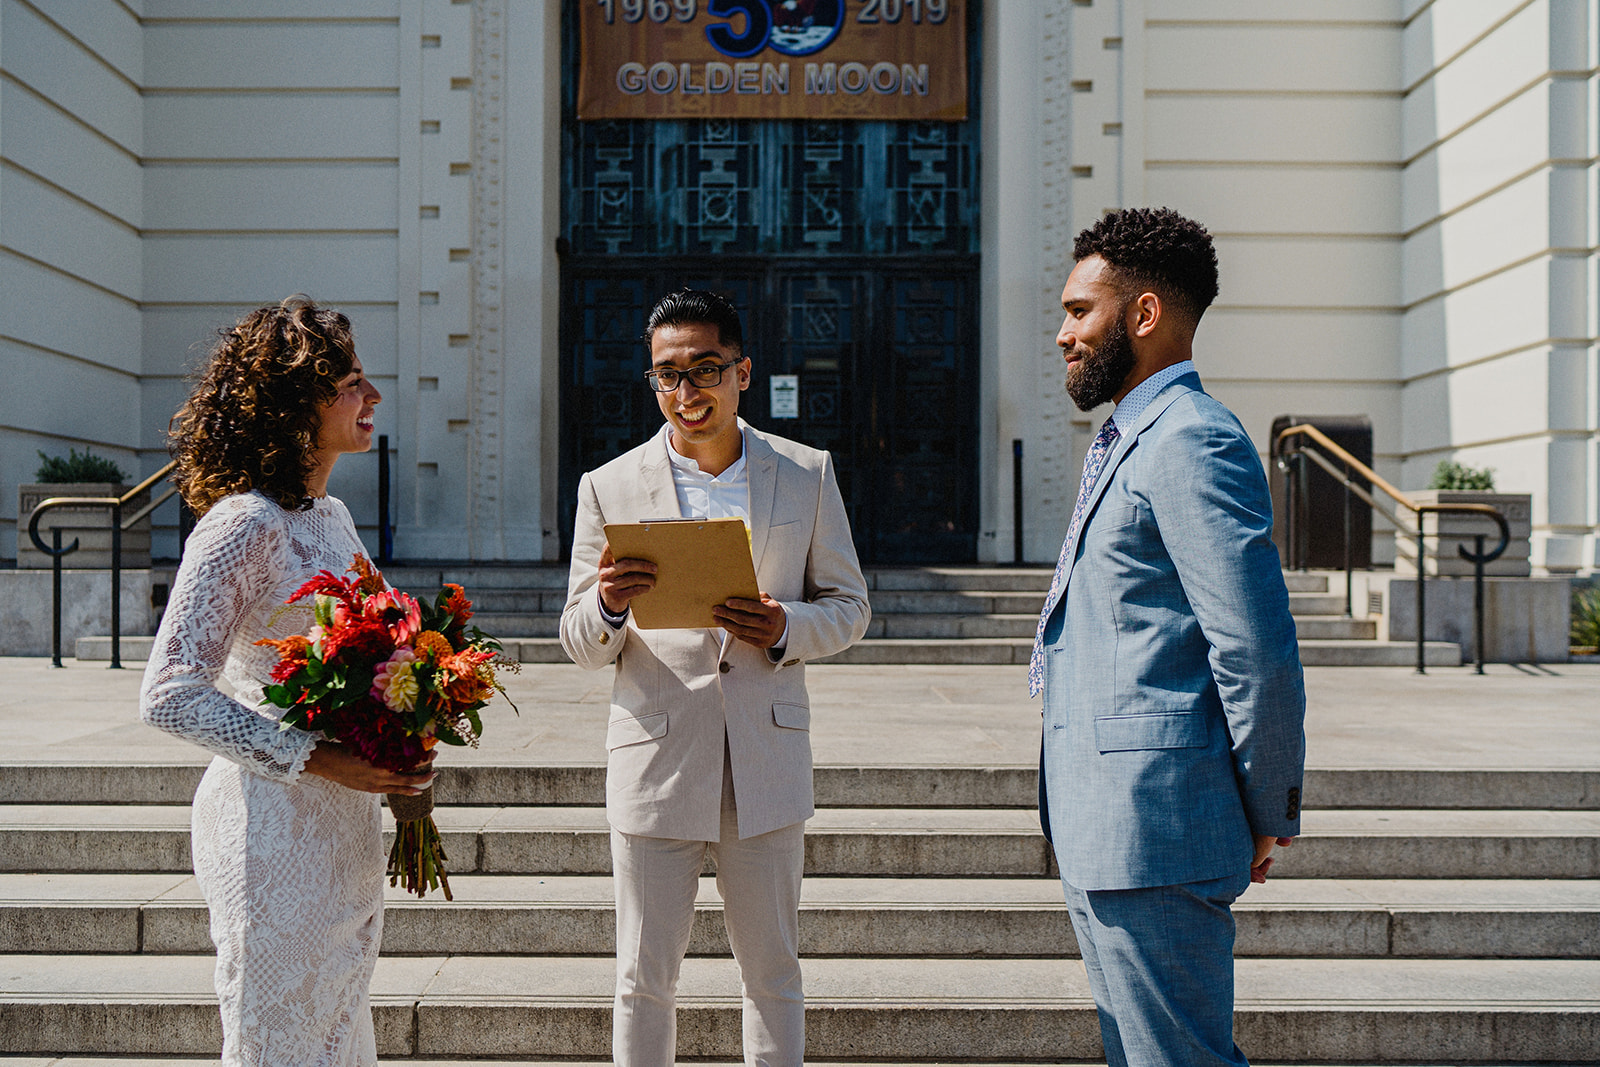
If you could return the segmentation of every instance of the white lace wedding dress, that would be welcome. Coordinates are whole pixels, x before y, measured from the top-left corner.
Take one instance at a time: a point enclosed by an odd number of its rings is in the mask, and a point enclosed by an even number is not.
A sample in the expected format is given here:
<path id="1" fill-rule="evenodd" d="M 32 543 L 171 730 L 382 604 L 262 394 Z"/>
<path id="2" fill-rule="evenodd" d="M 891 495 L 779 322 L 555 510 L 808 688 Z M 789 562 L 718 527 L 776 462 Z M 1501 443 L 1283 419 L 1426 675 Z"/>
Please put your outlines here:
<path id="1" fill-rule="evenodd" d="M 255 492 L 225 497 L 202 518 L 191 534 L 146 671 L 140 702 L 143 719 L 215 753 L 193 802 L 193 858 L 196 877 L 211 910 L 211 935 L 217 949 L 216 984 L 225 1036 L 223 1063 L 258 1065 L 367 1065 L 377 1063 L 368 990 L 381 939 L 383 854 L 379 798 L 300 772 L 319 735 L 278 726 L 276 708 L 257 706 L 278 653 L 254 641 L 306 633 L 313 621 L 308 600 L 287 608 L 284 600 L 321 569 L 343 576 L 356 553 L 365 553 L 345 505 L 331 497 L 318 498 L 310 511 L 290 512 Z M 238 700 L 215 688 L 219 672 L 236 689 Z"/>

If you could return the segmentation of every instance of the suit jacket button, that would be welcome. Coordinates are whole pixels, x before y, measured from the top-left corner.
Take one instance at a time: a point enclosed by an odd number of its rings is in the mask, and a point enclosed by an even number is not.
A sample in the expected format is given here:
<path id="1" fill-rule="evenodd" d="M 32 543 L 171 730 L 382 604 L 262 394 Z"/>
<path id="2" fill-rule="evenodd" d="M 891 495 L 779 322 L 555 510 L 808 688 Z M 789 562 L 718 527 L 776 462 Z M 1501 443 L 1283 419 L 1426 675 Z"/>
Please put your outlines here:
<path id="1" fill-rule="evenodd" d="M 732 668 L 732 664 L 725 662 L 721 662 L 719 665 L 719 671 L 724 674 L 730 672 Z"/>
<path id="2" fill-rule="evenodd" d="M 601 645 L 605 645 L 609 643 L 609 634 L 602 633 L 599 638 L 599 642 Z"/>

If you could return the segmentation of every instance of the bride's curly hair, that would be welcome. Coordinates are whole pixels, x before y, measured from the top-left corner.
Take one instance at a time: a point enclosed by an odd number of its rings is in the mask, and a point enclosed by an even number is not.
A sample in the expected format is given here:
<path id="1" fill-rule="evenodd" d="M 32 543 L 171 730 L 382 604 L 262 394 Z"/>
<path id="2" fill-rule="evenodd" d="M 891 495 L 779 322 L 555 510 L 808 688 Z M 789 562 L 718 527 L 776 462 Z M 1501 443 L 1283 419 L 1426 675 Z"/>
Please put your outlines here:
<path id="1" fill-rule="evenodd" d="M 355 355 L 349 318 L 299 295 L 258 309 L 219 332 L 219 342 L 199 368 L 187 401 L 169 423 L 169 451 L 178 464 L 174 479 L 186 504 L 200 516 L 226 495 L 257 489 L 287 510 L 305 510 L 312 505 L 307 490 L 324 407 L 335 399 L 339 382 L 351 372 Z"/>

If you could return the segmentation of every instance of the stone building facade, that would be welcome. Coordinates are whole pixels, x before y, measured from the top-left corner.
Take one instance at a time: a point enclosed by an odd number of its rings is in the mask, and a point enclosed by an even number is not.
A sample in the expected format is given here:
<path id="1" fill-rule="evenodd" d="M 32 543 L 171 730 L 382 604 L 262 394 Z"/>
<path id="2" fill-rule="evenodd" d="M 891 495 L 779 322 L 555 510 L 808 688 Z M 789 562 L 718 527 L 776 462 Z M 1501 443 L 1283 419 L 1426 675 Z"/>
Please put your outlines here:
<path id="1" fill-rule="evenodd" d="M 1224 283 L 1197 341 L 1206 386 L 1237 411 L 1264 454 L 1273 417 L 1287 412 L 1370 415 L 1378 471 L 1404 488 L 1421 488 L 1441 458 L 1494 467 L 1501 488 L 1533 493 L 1533 564 L 1552 573 L 1591 572 L 1600 562 L 1600 365 L 1597 361 L 1600 96 L 1597 0 L 989 0 L 971 3 L 974 238 L 973 371 L 960 379 L 971 408 L 971 475 L 959 490 L 973 517 L 963 559 L 1013 559 L 1013 442 L 1021 442 L 1025 559 L 1053 559 L 1074 498 L 1081 458 L 1103 413 L 1078 413 L 1066 400 L 1054 337 L 1073 235 L 1109 207 L 1166 203 L 1205 222 L 1217 237 Z M 17 484 L 31 480 L 37 453 L 88 447 L 146 475 L 164 463 L 163 432 L 183 393 L 183 376 L 216 328 L 251 307 L 301 291 L 351 314 L 363 360 L 384 394 L 377 427 L 392 443 L 395 553 L 405 559 L 548 560 L 562 556 L 565 382 L 564 238 L 568 235 L 570 27 L 576 0 L 0 0 L 0 369 L 0 546 L 13 544 Z M 333 483 L 370 535 L 377 525 L 376 458 L 346 457 Z M 175 514 L 157 514 L 156 555 L 176 552 Z M 1394 552 L 1380 523 L 1373 542 L 1380 561 Z"/>

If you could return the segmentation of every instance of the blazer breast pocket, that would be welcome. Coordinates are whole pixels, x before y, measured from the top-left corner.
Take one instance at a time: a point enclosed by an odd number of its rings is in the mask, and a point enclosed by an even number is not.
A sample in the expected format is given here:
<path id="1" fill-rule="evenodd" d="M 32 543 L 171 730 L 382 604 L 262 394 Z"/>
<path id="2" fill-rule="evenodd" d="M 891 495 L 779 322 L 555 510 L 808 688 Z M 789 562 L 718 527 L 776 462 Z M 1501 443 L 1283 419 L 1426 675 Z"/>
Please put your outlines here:
<path id="1" fill-rule="evenodd" d="M 638 716 L 627 716 L 610 721 L 607 730 L 606 746 L 608 751 L 665 737 L 668 729 L 668 715 L 664 711 Z"/>
<path id="2" fill-rule="evenodd" d="M 1208 724 L 1204 713 L 1186 711 L 1149 713 L 1097 717 L 1094 721 L 1096 749 L 1101 752 L 1177 749 L 1206 747 L 1208 739 Z"/>
<path id="3" fill-rule="evenodd" d="M 1113 508 L 1108 512 L 1105 524 L 1108 529 L 1118 529 L 1132 525 L 1138 522 L 1140 509 L 1136 503 Z"/>

